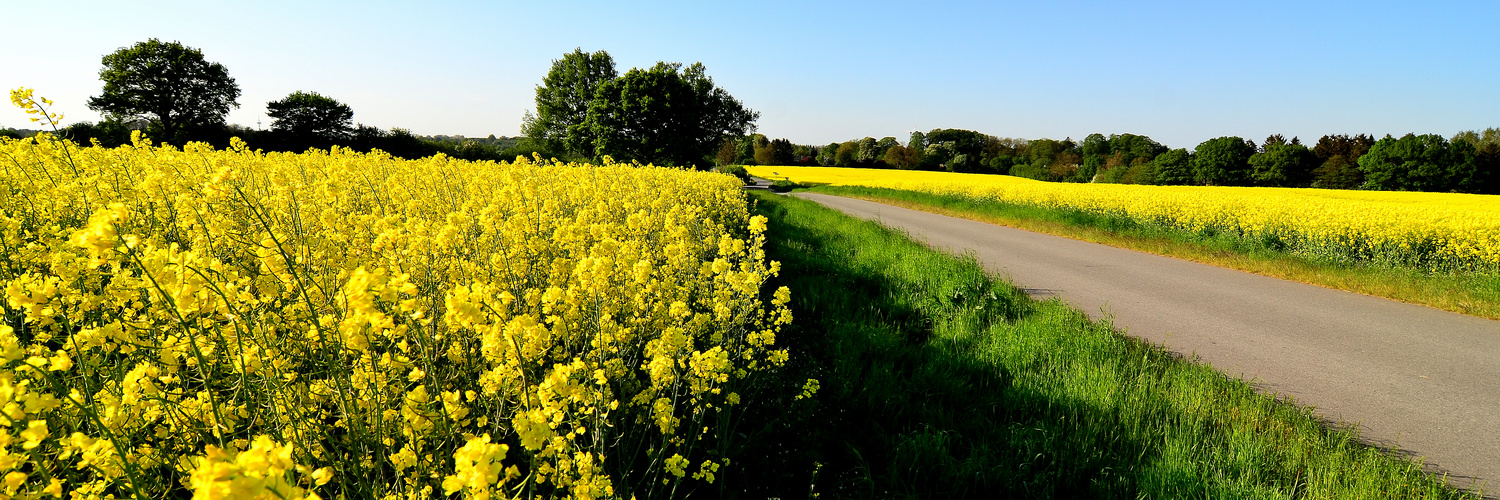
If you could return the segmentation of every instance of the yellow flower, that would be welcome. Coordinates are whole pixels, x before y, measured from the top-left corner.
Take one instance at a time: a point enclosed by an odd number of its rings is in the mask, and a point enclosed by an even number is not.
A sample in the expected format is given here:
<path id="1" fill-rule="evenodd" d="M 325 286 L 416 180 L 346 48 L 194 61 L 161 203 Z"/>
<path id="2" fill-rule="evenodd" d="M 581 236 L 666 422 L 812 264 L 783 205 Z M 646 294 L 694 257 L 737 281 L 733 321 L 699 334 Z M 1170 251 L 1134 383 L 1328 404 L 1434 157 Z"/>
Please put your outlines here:
<path id="1" fill-rule="evenodd" d="M 23 449 L 30 450 L 34 449 L 40 445 L 42 440 L 49 436 L 48 423 L 44 420 L 34 420 L 29 422 L 27 428 L 19 433 L 19 436 L 24 439 L 23 445 Z"/>
<path id="2" fill-rule="evenodd" d="M 180 475 L 135 475 L 142 496 L 213 498 L 309 498 L 335 475 L 389 483 L 371 486 L 407 498 L 430 498 L 436 489 L 477 498 L 502 494 L 505 483 L 527 476 L 544 496 L 612 497 L 615 480 L 603 468 L 621 442 L 660 442 L 684 451 L 716 445 L 701 416 L 738 401 L 740 381 L 772 368 L 774 337 L 789 317 L 786 292 L 761 290 L 778 266 L 764 260 L 765 219 L 752 217 L 746 197 L 734 180 L 717 174 L 633 165 L 584 165 L 534 158 L 502 163 L 461 161 L 442 156 L 412 161 L 340 148 L 297 154 L 256 152 L 237 139 L 223 152 L 196 142 L 180 148 L 156 145 L 136 131 L 129 147 L 80 147 L 45 135 L 34 141 L 0 140 L 1 180 L 22 196 L 0 197 L 0 232 L 12 271 L 0 284 L 14 321 L 0 327 L 0 415 L 28 427 L 0 440 L 17 445 L 0 460 L 4 472 L 37 470 L 89 471 L 67 491 L 80 499 L 118 495 L 130 469 L 176 469 Z M 86 416 L 103 428 L 51 441 L 50 428 Z M 48 103 L 19 88 L 11 97 L 40 117 Z M 509 444 L 528 455 L 506 465 Z M 116 449 L 113 436 L 126 436 L 130 449 Z M 43 493 L 61 496 L 61 482 Z"/>
<path id="3" fill-rule="evenodd" d="M 967 197 L 975 200 L 1073 210 L 1130 219 L 1141 223 L 1197 233 L 1204 232 L 1280 242 L 1294 252 L 1391 265 L 1425 267 L 1442 272 L 1457 269 L 1493 272 L 1500 268 L 1500 206 L 1491 195 L 1250 187 L 1122 185 L 1041 182 L 1012 176 L 919 171 L 813 167 L 775 167 L 795 182 L 898 189 Z M 769 173 L 765 167 L 749 167 L 752 176 Z"/>

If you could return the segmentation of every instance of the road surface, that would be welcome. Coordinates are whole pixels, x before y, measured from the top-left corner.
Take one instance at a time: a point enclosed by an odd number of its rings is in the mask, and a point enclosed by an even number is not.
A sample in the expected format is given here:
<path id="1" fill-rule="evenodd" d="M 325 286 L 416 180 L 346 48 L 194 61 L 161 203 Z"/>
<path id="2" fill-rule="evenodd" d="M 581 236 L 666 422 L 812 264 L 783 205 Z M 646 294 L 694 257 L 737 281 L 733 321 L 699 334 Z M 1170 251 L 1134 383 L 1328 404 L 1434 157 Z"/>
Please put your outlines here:
<path id="1" fill-rule="evenodd" d="M 1262 391 L 1288 396 L 1328 420 L 1359 426 L 1363 437 L 1374 444 L 1427 461 L 1429 470 L 1448 474 L 1454 486 L 1485 489 L 1487 495 L 1500 488 L 1500 322 L 1145 253 L 853 199 L 810 193 L 795 194 L 861 218 L 879 220 L 935 247 L 959 253 L 971 251 L 988 270 L 1006 276 L 1033 296 L 1058 297 L 1097 318 L 1108 316 L 1125 333 L 1199 359 L 1229 375 L 1249 380 Z"/>

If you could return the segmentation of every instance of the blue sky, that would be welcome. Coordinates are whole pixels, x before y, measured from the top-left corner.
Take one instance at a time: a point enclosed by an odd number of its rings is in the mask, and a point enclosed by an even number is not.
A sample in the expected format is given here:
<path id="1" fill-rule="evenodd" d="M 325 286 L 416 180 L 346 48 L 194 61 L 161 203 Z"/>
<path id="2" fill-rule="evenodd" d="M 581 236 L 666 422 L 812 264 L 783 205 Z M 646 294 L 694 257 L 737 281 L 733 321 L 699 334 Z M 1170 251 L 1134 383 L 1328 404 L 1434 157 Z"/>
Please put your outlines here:
<path id="1" fill-rule="evenodd" d="M 1092 132 L 1144 134 L 1172 147 L 1190 148 L 1209 138 L 1233 134 L 1258 141 L 1275 132 L 1312 142 L 1325 133 L 1452 133 L 1500 125 L 1500 2 L 1395 3 L 1217 2 L 607 2 L 196 2 L 159 0 L 94 2 L 53 1 L 6 5 L 0 24 L 0 86 L 27 86 L 56 101 L 67 122 L 98 119 L 83 103 L 99 91 L 100 56 L 150 37 L 181 41 L 227 67 L 244 92 L 230 123 L 269 125 L 264 104 L 298 90 L 319 92 L 352 105 L 355 121 L 384 128 L 401 126 L 419 134 L 514 135 L 551 61 L 576 47 L 611 52 L 621 71 L 659 61 L 703 62 L 717 83 L 758 112 L 760 132 L 809 145 L 867 137 L 906 137 L 911 129 L 964 128 L 1004 137 L 1078 139 Z M 9 106 L 0 111 L 0 126 L 27 128 L 26 115 Z"/>

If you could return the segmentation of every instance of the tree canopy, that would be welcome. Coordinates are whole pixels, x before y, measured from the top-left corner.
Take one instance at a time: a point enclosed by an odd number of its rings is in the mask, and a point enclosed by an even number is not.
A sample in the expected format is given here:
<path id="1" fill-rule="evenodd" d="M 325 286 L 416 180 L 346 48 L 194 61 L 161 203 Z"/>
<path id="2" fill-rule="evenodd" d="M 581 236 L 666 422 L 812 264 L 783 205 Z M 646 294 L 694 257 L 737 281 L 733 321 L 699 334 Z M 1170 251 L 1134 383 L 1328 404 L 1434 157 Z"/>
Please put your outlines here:
<path id="1" fill-rule="evenodd" d="M 1451 163 L 1449 143 L 1443 136 L 1432 134 L 1407 134 L 1399 139 L 1388 136 L 1376 142 L 1358 161 L 1359 168 L 1365 175 L 1365 189 L 1380 190 L 1445 191 L 1450 189 L 1448 167 Z"/>
<path id="2" fill-rule="evenodd" d="M 281 100 L 268 102 L 267 107 L 267 115 L 273 119 L 271 129 L 299 135 L 310 135 L 328 139 L 337 139 L 349 136 L 353 132 L 352 121 L 353 111 L 349 106 L 329 97 L 313 92 L 296 91 Z"/>
<path id="3" fill-rule="evenodd" d="M 186 138 L 185 132 L 196 127 L 213 125 L 222 126 L 229 110 L 238 107 L 239 87 L 223 65 L 206 61 L 199 49 L 184 46 L 178 42 L 163 42 L 153 38 L 126 48 L 122 48 L 102 58 L 103 67 L 99 74 L 104 84 L 101 95 L 90 98 L 86 106 L 92 110 L 120 117 L 144 117 L 160 130 L 162 141 L 179 141 Z"/>
<path id="4" fill-rule="evenodd" d="M 1211 139 L 1199 144 L 1192 155 L 1191 162 L 1196 182 L 1203 184 L 1235 186 L 1248 184 L 1250 177 L 1249 158 L 1257 151 L 1254 145 L 1239 137 L 1228 136 Z"/>
<path id="5" fill-rule="evenodd" d="M 617 77 L 614 60 L 605 50 L 587 54 L 579 48 L 554 61 L 542 84 L 536 87 L 536 113 L 523 118 L 522 133 L 550 150 L 567 152 L 571 156 L 588 157 L 593 155 L 594 147 L 592 133 L 586 122 L 589 108 L 599 87 Z"/>
<path id="6" fill-rule="evenodd" d="M 681 64 L 661 62 L 648 69 L 634 68 L 620 77 L 601 83 L 589 107 L 586 120 L 594 147 L 593 155 L 597 157 L 608 155 L 617 160 L 633 160 L 677 166 L 689 166 L 702 162 L 726 137 L 743 135 L 754 130 L 754 121 L 760 116 L 712 82 L 700 62 L 684 68 Z"/>
<path id="7" fill-rule="evenodd" d="M 1306 185 L 1310 180 L 1317 165 L 1317 157 L 1312 151 L 1295 141 L 1291 143 L 1280 141 L 1268 141 L 1263 151 L 1252 155 L 1248 161 L 1251 168 L 1251 175 L 1256 185 L 1278 187 L 1294 187 Z"/>
<path id="8" fill-rule="evenodd" d="M 1156 184 L 1165 185 L 1183 185 L 1192 183 L 1194 179 L 1192 168 L 1190 162 L 1190 155 L 1186 149 L 1173 149 L 1162 153 L 1153 160 L 1155 167 L 1155 175 L 1153 180 Z"/>

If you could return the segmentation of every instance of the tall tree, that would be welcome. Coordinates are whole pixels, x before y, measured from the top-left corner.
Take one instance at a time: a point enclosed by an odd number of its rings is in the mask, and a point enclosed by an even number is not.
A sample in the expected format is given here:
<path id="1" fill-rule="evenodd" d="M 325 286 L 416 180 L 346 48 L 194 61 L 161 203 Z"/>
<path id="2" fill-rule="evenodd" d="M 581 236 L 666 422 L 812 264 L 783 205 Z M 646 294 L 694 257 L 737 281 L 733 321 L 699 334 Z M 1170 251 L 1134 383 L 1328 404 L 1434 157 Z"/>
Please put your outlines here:
<path id="1" fill-rule="evenodd" d="M 267 103 L 267 115 L 273 119 L 271 129 L 298 135 L 314 136 L 325 139 L 342 139 L 352 134 L 352 110 L 349 106 L 334 99 L 314 92 L 297 91 L 280 100 Z"/>
<path id="2" fill-rule="evenodd" d="M 1451 176 L 1455 191 L 1486 194 L 1500 194 L 1500 129 L 1488 128 L 1482 132 L 1468 131 L 1458 133 L 1449 141 L 1453 151 L 1454 163 Z"/>
<path id="3" fill-rule="evenodd" d="M 1358 159 L 1366 153 L 1376 141 L 1372 136 L 1365 134 L 1353 135 L 1325 135 L 1311 148 L 1319 163 L 1313 174 L 1312 187 L 1331 189 L 1357 189 L 1364 183 L 1364 175 L 1358 166 Z"/>
<path id="4" fill-rule="evenodd" d="M 737 163 L 737 141 L 732 138 L 729 138 L 722 142 L 715 155 L 716 167 L 721 167 Z"/>
<path id="5" fill-rule="evenodd" d="M 1447 191 L 1451 188 L 1450 170 L 1452 159 L 1448 141 L 1440 135 L 1432 134 L 1417 135 L 1409 133 L 1399 139 L 1388 136 L 1378 141 L 1358 161 L 1360 169 L 1365 175 L 1365 188 L 1376 190 Z"/>
<path id="6" fill-rule="evenodd" d="M 776 139 L 771 141 L 770 145 L 772 165 L 789 165 L 793 163 L 795 147 L 788 139 Z"/>
<path id="7" fill-rule="evenodd" d="M 599 87 L 617 78 L 614 59 L 603 50 L 585 54 L 579 47 L 575 50 L 554 61 L 542 84 L 536 87 L 536 112 L 523 118 L 522 133 L 552 151 L 560 151 L 574 156 L 589 157 L 595 153 L 592 131 L 586 122 L 589 109 Z"/>
<path id="8" fill-rule="evenodd" d="M 726 91 L 714 84 L 700 62 L 684 68 L 681 64 L 661 62 L 649 69 L 634 68 L 623 75 L 600 85 L 590 105 L 586 121 L 596 156 L 608 155 L 616 159 L 660 162 L 668 165 L 687 166 L 700 163 L 725 136 L 741 136 L 754 130 L 759 113 L 746 108 Z"/>
<path id="9" fill-rule="evenodd" d="M 920 164 L 921 156 L 921 152 L 911 148 L 897 144 L 886 150 L 883 161 L 895 168 L 902 169 L 911 169 L 915 168 Z"/>
<path id="10" fill-rule="evenodd" d="M 837 145 L 833 158 L 833 166 L 842 167 L 850 167 L 855 166 L 856 157 L 858 150 L 858 143 L 854 141 L 847 141 Z"/>
<path id="11" fill-rule="evenodd" d="M 866 166 L 875 162 L 883 152 L 879 150 L 877 141 L 871 137 L 866 137 L 857 141 L 857 149 L 855 155 L 855 161 L 860 164 Z"/>
<path id="12" fill-rule="evenodd" d="M 1320 162 L 1325 162 L 1334 156 L 1342 156 L 1351 160 L 1356 160 L 1370 149 L 1376 141 L 1371 135 L 1361 134 L 1355 136 L 1341 135 L 1326 135 L 1319 139 L 1312 149 L 1313 153 L 1317 156 Z"/>
<path id="13" fill-rule="evenodd" d="M 1094 133 L 1086 136 L 1080 145 L 1080 154 L 1086 158 L 1097 156 L 1101 157 L 1111 155 L 1110 139 L 1099 133 Z"/>
<path id="14" fill-rule="evenodd" d="M 1153 161 L 1156 173 L 1153 182 L 1160 185 L 1184 185 L 1193 183 L 1194 176 L 1190 162 L 1190 155 L 1186 149 L 1173 149 L 1165 152 L 1157 156 Z"/>
<path id="15" fill-rule="evenodd" d="M 919 151 L 925 150 L 927 143 L 925 134 L 919 131 L 913 131 L 910 136 L 907 146 L 908 148 Z"/>
<path id="16" fill-rule="evenodd" d="M 837 161 L 836 154 L 840 147 L 840 143 L 834 142 L 820 149 L 815 160 L 821 166 L 828 167 L 837 166 Z"/>
<path id="17" fill-rule="evenodd" d="M 1280 135 L 1269 138 L 1262 152 L 1256 153 L 1249 158 L 1252 178 L 1256 185 L 1276 187 L 1305 187 L 1312 181 L 1312 172 L 1317 164 L 1317 158 L 1309 149 L 1299 144 L 1288 143 L 1284 139 L 1280 141 L 1271 141 Z"/>
<path id="18" fill-rule="evenodd" d="M 1121 163 L 1125 165 L 1136 165 L 1136 159 L 1143 158 L 1148 162 L 1169 149 L 1145 135 L 1127 134 L 1112 134 L 1109 138 L 1109 154 L 1119 154 Z"/>
<path id="19" fill-rule="evenodd" d="M 1045 138 L 1028 142 L 1024 153 L 1028 158 L 1028 162 L 1037 166 L 1048 167 L 1053 164 L 1056 157 L 1062 153 L 1075 152 L 1076 144 L 1070 140 L 1059 141 Z"/>
<path id="20" fill-rule="evenodd" d="M 1263 152 L 1269 147 L 1273 145 L 1287 144 L 1285 137 L 1281 134 L 1278 133 L 1269 135 L 1259 147 L 1258 151 Z"/>
<path id="21" fill-rule="evenodd" d="M 775 161 L 773 152 L 771 148 L 771 142 L 765 135 L 756 133 L 752 135 L 753 156 L 756 164 L 761 165 L 779 165 Z"/>
<path id="22" fill-rule="evenodd" d="M 1249 158 L 1257 151 L 1254 144 L 1239 137 L 1228 136 L 1211 139 L 1199 144 L 1192 155 L 1191 162 L 1196 182 L 1201 184 L 1235 186 L 1248 184 L 1250 177 Z"/>
<path id="23" fill-rule="evenodd" d="M 88 109 L 119 117 L 145 118 L 160 130 L 162 141 L 177 142 L 186 138 L 185 132 L 196 127 L 222 126 L 230 109 L 238 107 L 239 87 L 223 65 L 206 61 L 199 49 L 187 47 L 176 41 L 166 42 L 153 38 L 103 56 L 100 78 L 104 83 L 101 95 L 88 98 Z"/>

